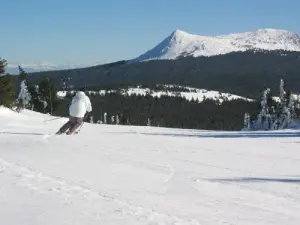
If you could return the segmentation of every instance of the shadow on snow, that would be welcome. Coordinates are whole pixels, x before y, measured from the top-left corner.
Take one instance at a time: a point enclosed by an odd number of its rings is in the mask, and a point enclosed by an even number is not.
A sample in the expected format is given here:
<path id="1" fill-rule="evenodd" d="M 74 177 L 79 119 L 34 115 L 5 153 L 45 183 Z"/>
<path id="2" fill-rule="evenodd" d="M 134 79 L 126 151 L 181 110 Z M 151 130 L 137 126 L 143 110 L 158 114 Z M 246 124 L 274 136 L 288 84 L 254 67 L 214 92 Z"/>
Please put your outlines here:
<path id="1" fill-rule="evenodd" d="M 219 179 L 209 179 L 209 181 L 220 182 L 236 182 L 247 183 L 264 182 L 274 182 L 291 183 L 300 183 L 300 177 L 299 179 L 281 178 L 266 178 L 248 177 L 243 177 L 241 178 L 237 178 Z"/>
<path id="2" fill-rule="evenodd" d="M 41 133 L 27 132 L 0 132 L 0 134 L 4 134 L 15 135 L 38 135 L 42 136 L 43 135 L 47 135 L 45 133 Z"/>
<path id="3" fill-rule="evenodd" d="M 251 132 L 244 133 L 246 132 L 242 132 L 240 133 L 140 133 L 138 134 L 149 135 L 165 136 L 182 137 L 189 137 L 210 138 L 270 138 L 289 137 L 300 137 L 300 132 L 257 132 L 249 133 Z"/>

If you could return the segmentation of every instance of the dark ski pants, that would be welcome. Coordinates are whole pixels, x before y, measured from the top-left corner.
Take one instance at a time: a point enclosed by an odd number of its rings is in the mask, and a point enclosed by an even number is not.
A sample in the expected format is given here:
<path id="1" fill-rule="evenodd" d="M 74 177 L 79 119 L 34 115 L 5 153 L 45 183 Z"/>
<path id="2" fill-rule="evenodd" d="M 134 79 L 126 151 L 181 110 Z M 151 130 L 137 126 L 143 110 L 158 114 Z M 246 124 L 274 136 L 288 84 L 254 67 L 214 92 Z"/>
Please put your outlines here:
<path id="1" fill-rule="evenodd" d="M 69 129 L 68 133 L 73 133 L 83 122 L 83 118 L 74 117 L 70 116 L 69 119 L 69 121 L 62 126 L 59 131 L 59 133 L 64 133 Z"/>

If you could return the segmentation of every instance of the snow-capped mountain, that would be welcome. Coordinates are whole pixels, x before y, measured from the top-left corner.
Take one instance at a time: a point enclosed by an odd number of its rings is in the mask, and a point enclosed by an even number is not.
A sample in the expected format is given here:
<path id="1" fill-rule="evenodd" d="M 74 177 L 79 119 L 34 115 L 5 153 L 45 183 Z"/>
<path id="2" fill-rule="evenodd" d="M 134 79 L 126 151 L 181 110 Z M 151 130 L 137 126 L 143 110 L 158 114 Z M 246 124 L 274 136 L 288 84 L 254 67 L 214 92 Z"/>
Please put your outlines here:
<path id="1" fill-rule="evenodd" d="M 40 63 L 22 64 L 11 63 L 13 64 L 8 64 L 6 68 L 6 72 L 10 74 L 18 74 L 19 72 L 18 65 L 20 65 L 23 69 L 25 71 L 28 73 L 34 72 L 49 71 L 55 70 L 72 69 L 84 67 L 86 65 L 80 65 L 74 64 L 76 65 L 68 64 L 57 65 L 50 63 Z"/>
<path id="2" fill-rule="evenodd" d="M 269 29 L 258 29 L 257 31 L 217 36 L 202 36 L 190 34 L 180 30 L 175 31 L 155 47 L 133 60 L 134 61 L 143 61 L 157 59 L 175 59 L 181 56 L 192 56 L 196 57 L 201 56 L 211 56 L 225 54 L 232 52 L 245 51 L 253 49 L 272 50 L 300 51 L 300 37 L 297 33 L 285 30 Z"/>

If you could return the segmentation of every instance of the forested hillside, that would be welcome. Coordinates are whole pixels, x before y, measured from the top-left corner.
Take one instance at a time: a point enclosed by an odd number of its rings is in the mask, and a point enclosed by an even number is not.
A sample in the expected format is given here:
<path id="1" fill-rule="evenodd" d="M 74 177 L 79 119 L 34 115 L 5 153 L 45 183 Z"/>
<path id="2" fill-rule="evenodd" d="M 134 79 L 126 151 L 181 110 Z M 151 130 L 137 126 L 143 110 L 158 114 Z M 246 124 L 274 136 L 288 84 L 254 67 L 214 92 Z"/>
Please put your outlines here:
<path id="1" fill-rule="evenodd" d="M 118 114 L 121 124 L 141 125 L 145 126 L 148 122 L 148 118 L 150 118 L 151 126 L 158 126 L 182 128 L 221 130 L 241 130 L 245 124 L 243 120 L 245 112 L 248 112 L 254 115 L 259 111 L 259 102 L 249 102 L 242 100 L 238 100 L 226 101 L 221 104 L 213 100 L 205 100 L 200 103 L 197 101 L 189 101 L 180 97 L 160 96 L 162 97 L 153 97 L 149 95 L 144 96 L 138 95 L 123 95 L 116 93 L 112 93 L 104 96 L 98 95 L 90 95 L 91 101 L 93 106 L 93 110 L 92 114 L 93 118 L 93 122 L 104 121 L 104 113 L 107 113 L 107 123 L 117 123 L 110 120 L 113 115 L 115 122 Z M 55 113 L 55 115 L 64 116 L 68 116 L 68 107 L 70 103 L 72 95 L 67 95 L 67 97 L 63 99 Z"/>
<path id="2" fill-rule="evenodd" d="M 109 64 L 86 68 L 69 70 L 35 73 L 30 75 L 30 81 L 37 82 L 41 79 L 43 75 L 49 76 L 55 80 L 56 84 L 63 86 L 64 82 L 73 87 L 83 86 L 94 87 L 92 86 L 113 87 L 125 85 L 140 84 L 144 85 L 167 84 L 176 84 L 221 91 L 252 98 L 257 98 L 264 89 L 268 87 L 274 90 L 278 89 L 278 82 L 282 77 L 293 92 L 300 92 L 300 52 L 271 51 L 249 51 L 247 52 L 238 52 L 212 57 L 186 57 L 175 60 L 162 60 L 150 61 L 139 63 L 128 63 L 124 61 Z"/>

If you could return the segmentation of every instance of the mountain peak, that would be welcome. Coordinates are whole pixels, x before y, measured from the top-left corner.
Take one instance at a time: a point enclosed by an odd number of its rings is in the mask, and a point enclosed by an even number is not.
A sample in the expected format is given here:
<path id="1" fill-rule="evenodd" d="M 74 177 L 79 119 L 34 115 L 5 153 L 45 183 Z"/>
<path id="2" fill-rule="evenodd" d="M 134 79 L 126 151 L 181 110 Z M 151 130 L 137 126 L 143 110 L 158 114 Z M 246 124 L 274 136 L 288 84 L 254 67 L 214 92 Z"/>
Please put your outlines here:
<path id="1" fill-rule="evenodd" d="M 226 54 L 231 52 L 240 51 L 246 51 L 251 49 L 272 50 L 300 51 L 300 37 L 297 33 L 289 31 L 269 28 L 263 28 L 265 29 L 260 29 L 250 32 L 239 33 L 219 36 L 204 36 L 194 35 L 178 29 L 174 31 L 160 43 L 152 49 L 131 61 L 143 61 L 157 59 L 175 59 L 184 56 L 192 56 L 196 57 L 201 56 L 210 56 Z"/>
<path id="2" fill-rule="evenodd" d="M 171 36 L 184 36 L 188 34 L 187 32 L 177 29 L 176 30 L 172 32 Z"/>

